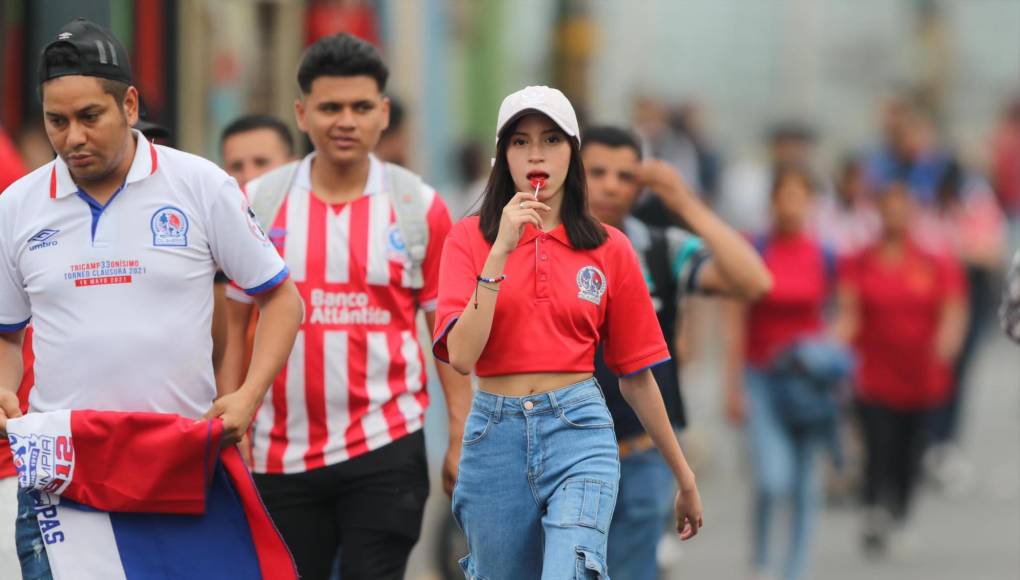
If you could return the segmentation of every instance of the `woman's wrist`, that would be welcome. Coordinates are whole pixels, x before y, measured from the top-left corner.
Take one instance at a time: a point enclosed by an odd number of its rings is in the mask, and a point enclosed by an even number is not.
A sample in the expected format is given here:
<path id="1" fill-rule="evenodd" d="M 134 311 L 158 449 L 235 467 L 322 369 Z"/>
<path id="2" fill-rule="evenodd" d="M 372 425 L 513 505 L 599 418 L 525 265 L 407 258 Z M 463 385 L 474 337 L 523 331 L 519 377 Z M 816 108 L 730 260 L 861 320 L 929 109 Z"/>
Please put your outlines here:
<path id="1" fill-rule="evenodd" d="M 677 477 L 677 484 L 680 491 L 685 493 L 697 490 L 696 479 L 694 472 L 689 467 L 685 466 L 681 472 Z"/>

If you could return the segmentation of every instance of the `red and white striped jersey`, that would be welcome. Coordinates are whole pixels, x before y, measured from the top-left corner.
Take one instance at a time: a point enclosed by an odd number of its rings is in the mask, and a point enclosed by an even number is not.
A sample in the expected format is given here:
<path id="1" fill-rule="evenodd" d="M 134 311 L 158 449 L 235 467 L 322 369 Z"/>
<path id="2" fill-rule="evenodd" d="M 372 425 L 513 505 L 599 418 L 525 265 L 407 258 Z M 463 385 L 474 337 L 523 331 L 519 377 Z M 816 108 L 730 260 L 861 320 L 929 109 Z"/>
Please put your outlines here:
<path id="1" fill-rule="evenodd" d="M 415 324 L 417 307 L 430 312 L 436 308 L 440 254 L 451 223 L 446 205 L 431 187 L 422 188 L 428 210 L 429 241 L 423 266 L 425 284 L 416 297 L 405 267 L 408 259 L 389 196 L 385 194 L 385 165 L 373 156 L 364 196 L 349 203 L 329 205 L 312 194 L 310 172 L 314 152 L 301 162 L 293 185 L 267 234 L 286 261 L 305 303 L 305 317 L 288 361 L 257 413 L 253 428 L 254 471 L 260 473 L 296 473 L 338 463 L 383 446 L 422 428 L 428 399 L 424 361 Z M 259 179 L 247 184 L 248 196 L 258 196 Z"/>

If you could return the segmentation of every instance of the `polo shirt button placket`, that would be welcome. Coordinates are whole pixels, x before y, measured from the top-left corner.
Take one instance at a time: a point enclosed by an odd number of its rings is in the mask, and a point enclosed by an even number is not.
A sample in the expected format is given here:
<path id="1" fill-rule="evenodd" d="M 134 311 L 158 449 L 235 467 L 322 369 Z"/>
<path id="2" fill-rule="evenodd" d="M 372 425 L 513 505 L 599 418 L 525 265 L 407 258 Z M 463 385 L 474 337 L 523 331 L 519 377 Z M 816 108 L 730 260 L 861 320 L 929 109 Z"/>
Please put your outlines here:
<path id="1" fill-rule="evenodd" d="M 545 246 L 548 239 L 548 235 L 541 235 L 539 238 L 539 245 L 536 249 L 539 258 L 537 270 L 538 274 L 537 279 L 537 296 L 540 298 L 547 298 L 549 294 L 548 289 L 548 255 Z"/>

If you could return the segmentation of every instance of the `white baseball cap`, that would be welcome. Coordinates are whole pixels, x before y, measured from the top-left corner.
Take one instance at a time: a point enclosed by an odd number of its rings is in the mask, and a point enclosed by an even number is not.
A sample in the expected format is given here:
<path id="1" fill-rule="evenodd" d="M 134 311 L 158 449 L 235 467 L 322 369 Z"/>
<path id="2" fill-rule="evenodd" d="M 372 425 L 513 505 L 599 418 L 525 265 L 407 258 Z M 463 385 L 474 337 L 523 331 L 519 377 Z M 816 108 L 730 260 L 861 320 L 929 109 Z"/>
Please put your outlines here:
<path id="1" fill-rule="evenodd" d="M 575 112 L 570 102 L 560 90 L 544 86 L 530 86 L 506 96 L 499 109 L 497 125 L 497 143 L 499 135 L 507 125 L 524 115 L 533 112 L 538 112 L 547 116 L 569 136 L 580 140 L 579 128 Z"/>

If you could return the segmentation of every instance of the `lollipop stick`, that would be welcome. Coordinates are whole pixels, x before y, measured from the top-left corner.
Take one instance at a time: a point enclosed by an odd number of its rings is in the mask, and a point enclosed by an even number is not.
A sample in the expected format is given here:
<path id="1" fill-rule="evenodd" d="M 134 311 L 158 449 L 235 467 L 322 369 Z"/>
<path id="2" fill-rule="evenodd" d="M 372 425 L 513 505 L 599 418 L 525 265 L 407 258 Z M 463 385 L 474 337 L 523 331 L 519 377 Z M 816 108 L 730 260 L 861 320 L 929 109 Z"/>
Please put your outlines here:
<path id="1" fill-rule="evenodd" d="M 535 189 L 534 197 L 535 201 L 538 201 L 538 195 L 540 188 L 545 185 L 544 179 L 532 179 L 531 184 Z"/>

